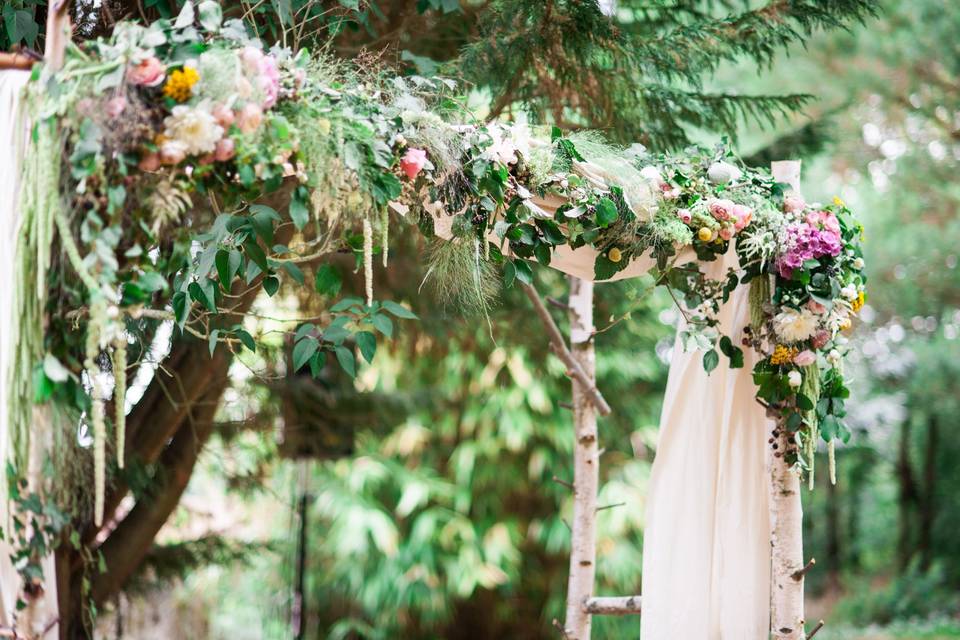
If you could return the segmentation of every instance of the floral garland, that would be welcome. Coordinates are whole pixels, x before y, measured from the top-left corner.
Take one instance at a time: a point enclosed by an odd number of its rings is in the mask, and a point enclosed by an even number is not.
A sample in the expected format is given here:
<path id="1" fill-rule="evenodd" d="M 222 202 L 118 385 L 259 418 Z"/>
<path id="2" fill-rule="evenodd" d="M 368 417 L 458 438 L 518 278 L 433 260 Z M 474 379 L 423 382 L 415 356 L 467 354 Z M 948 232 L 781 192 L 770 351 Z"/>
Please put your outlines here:
<path id="1" fill-rule="evenodd" d="M 13 383 L 87 413 L 96 442 L 96 522 L 102 517 L 107 417 L 104 407 L 113 388 L 117 460 L 122 465 L 126 352 L 133 322 L 144 317 L 173 321 L 180 330 L 233 350 L 256 349 L 258 340 L 230 315 L 237 290 L 261 289 L 271 296 L 284 286 L 309 286 L 302 268 L 335 251 L 350 250 L 365 274 L 365 299 L 345 298 L 330 307 L 327 323 L 290 326 L 294 367 L 319 371 L 329 353 L 351 374 L 356 372 L 355 345 L 369 362 L 376 351 L 377 334 L 390 338 L 395 318 L 415 317 L 400 304 L 373 299 L 373 256 L 380 251 L 386 266 L 389 217 L 416 224 L 431 237 L 435 219 L 452 218 L 453 246 L 469 252 L 464 286 L 482 296 L 489 277 L 481 262 L 501 263 L 506 283 L 532 281 L 531 259 L 549 265 L 555 246 L 595 247 L 597 279 L 608 279 L 646 251 L 656 257 L 656 281 L 681 294 L 688 320 L 683 336 L 687 345 L 704 349 L 703 365 L 709 373 L 725 354 L 733 367 L 743 366 L 743 345 L 762 355 L 754 370 L 758 397 L 792 435 L 788 461 L 810 470 L 817 441 L 846 437 L 841 360 L 846 344 L 841 334 L 865 299 L 858 225 L 841 201 L 824 207 L 790 195 L 765 172 L 746 169 L 723 148 L 690 150 L 681 156 L 653 156 L 641 148 L 616 149 L 589 135 L 540 134 L 523 124 L 472 124 L 451 83 L 443 79 L 399 78 L 276 47 L 266 52 L 238 21 L 222 22 L 218 4 L 207 0 L 195 8 L 189 1 L 176 21 L 117 25 L 113 38 L 70 48 L 60 73 L 36 74 L 32 98 L 41 106 L 34 136 L 52 156 L 30 164 L 37 171 L 63 166 L 62 176 L 25 178 L 25 217 L 55 222 L 70 269 L 50 265 L 49 233 L 22 237 L 21 255 L 51 287 L 21 301 L 21 318 L 54 318 L 45 338 L 19 349 Z M 741 346 L 717 331 L 719 307 L 737 286 L 750 286 L 752 324 Z M 706 278 L 698 266 L 725 254 L 732 243 L 742 266 L 717 283 Z M 314 269 L 313 288 L 334 297 L 340 290 L 340 274 L 327 264 Z M 289 205 L 280 211 L 256 201 L 268 192 L 289 192 Z M 691 246 L 700 261 L 676 265 L 682 248 Z M 53 180 L 64 198 L 40 197 Z M 280 229 L 295 228 L 290 241 L 278 241 Z M 562 203 L 552 212 L 541 206 L 550 197 Z"/>

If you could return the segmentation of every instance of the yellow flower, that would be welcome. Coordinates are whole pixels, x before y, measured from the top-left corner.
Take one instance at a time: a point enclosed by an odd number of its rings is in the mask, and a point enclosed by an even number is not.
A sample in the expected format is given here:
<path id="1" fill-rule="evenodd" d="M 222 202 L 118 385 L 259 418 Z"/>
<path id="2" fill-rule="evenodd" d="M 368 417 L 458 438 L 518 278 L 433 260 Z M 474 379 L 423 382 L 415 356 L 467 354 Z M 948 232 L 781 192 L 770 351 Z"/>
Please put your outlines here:
<path id="1" fill-rule="evenodd" d="M 862 291 L 860 291 L 855 299 L 851 301 L 852 309 L 854 313 L 858 313 L 865 303 L 865 293 Z"/>
<path id="2" fill-rule="evenodd" d="M 844 207 L 846 206 L 844 201 L 838 196 L 833 197 L 833 204 L 837 206 Z"/>
<path id="3" fill-rule="evenodd" d="M 705 242 L 709 242 L 713 237 L 713 232 L 710 228 L 706 227 L 701 227 L 698 232 L 697 236 L 700 241 Z"/>
<path id="4" fill-rule="evenodd" d="M 174 70 L 169 76 L 163 90 L 164 95 L 178 102 L 184 102 L 190 98 L 192 94 L 192 87 L 199 81 L 200 77 L 197 71 L 191 67 L 184 66 L 182 69 Z"/>
<path id="5" fill-rule="evenodd" d="M 848 329 L 852 326 L 852 322 L 849 317 L 843 319 L 839 324 L 839 330 L 844 331 Z"/>
<path id="6" fill-rule="evenodd" d="M 795 347 L 787 347 L 783 345 L 777 345 L 770 359 L 771 364 L 776 365 L 788 364 L 792 363 L 794 358 L 798 353 L 798 349 Z"/>
<path id="7" fill-rule="evenodd" d="M 608 253 L 608 257 L 611 262 L 615 263 L 619 263 L 622 258 L 622 253 L 620 249 L 613 247 Z"/>

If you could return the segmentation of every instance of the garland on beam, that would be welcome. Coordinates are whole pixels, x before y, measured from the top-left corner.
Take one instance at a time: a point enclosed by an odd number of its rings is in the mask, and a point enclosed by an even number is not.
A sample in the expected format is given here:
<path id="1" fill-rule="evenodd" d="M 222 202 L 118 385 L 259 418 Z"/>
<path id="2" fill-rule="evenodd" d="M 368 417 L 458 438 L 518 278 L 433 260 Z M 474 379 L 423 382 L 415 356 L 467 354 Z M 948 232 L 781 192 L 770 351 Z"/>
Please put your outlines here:
<path id="1" fill-rule="evenodd" d="M 472 121 L 453 83 L 442 78 L 398 77 L 324 57 L 275 47 L 267 52 L 237 20 L 223 23 L 217 2 L 186 3 L 178 19 L 141 26 L 121 22 L 111 38 L 69 47 L 63 68 L 53 75 L 35 68 L 32 97 L 39 106 L 21 204 L 29 224 L 21 238 L 21 274 L 38 274 L 37 291 L 18 297 L 24 338 L 13 367 L 13 424 L 22 426 L 30 400 L 53 398 L 86 421 L 95 441 L 95 522 L 102 520 L 108 426 L 118 439 L 113 454 L 122 467 L 127 340 L 144 333 L 141 318 L 161 318 L 218 348 L 255 350 L 259 341 L 230 312 L 236 293 L 257 287 L 273 297 L 282 286 L 307 286 L 307 267 L 317 293 L 336 296 L 341 278 L 332 265 L 313 266 L 326 255 L 351 251 L 364 274 L 366 299 L 344 298 L 332 305 L 324 323 L 292 324 L 293 366 L 319 372 L 329 355 L 353 376 L 357 367 L 354 345 L 368 362 L 374 356 L 378 335 L 391 337 L 394 318 L 415 317 L 396 302 L 374 300 L 372 277 L 376 253 L 386 266 L 389 216 L 434 236 L 434 222 L 448 224 L 454 241 L 433 251 L 429 275 L 453 281 L 484 310 L 492 285 L 489 263 L 501 264 L 506 284 L 532 282 L 531 260 L 549 266 L 556 246 L 594 247 L 596 279 L 611 278 L 642 254 L 655 257 L 655 278 L 676 297 L 687 320 L 682 336 L 686 347 L 704 350 L 703 366 L 709 373 L 725 355 L 733 368 L 743 366 L 743 345 L 762 355 L 753 372 L 758 397 L 792 435 L 787 461 L 810 471 L 818 439 L 846 438 L 842 361 L 846 341 L 842 335 L 863 303 L 865 279 L 859 241 L 862 229 L 841 200 L 825 206 L 790 195 L 767 172 L 745 168 L 724 146 L 662 157 L 638 147 L 615 149 L 596 136 Z M 733 289 L 750 286 L 751 325 L 740 345 L 718 331 L 717 312 Z M 723 256 L 733 244 L 742 266 L 718 281 L 707 278 L 699 266 Z M 256 202 L 263 194 L 287 189 L 291 199 L 286 212 Z M 297 230 L 291 243 L 277 242 L 278 229 L 291 225 Z M 54 222 L 67 260 L 51 249 Z M 44 335 L 29 334 L 44 315 L 51 320 Z M 112 423 L 104 408 L 112 393 L 115 409 Z"/>

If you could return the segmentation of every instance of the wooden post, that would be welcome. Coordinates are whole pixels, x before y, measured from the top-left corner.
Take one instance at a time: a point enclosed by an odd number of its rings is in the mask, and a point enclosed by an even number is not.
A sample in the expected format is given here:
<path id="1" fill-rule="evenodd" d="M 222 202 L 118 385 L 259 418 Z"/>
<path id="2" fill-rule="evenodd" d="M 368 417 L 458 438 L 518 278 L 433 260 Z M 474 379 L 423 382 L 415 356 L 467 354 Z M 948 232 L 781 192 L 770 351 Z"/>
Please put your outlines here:
<path id="1" fill-rule="evenodd" d="M 574 502 L 571 541 L 570 566 L 564 631 L 568 640 L 589 640 L 591 631 L 591 615 L 584 605 L 592 594 L 595 574 L 596 522 L 596 503 L 599 480 L 598 468 L 599 464 L 597 437 L 597 413 L 587 388 L 574 377 L 573 383 L 574 437 L 574 477 L 573 484 Z M 593 338 L 593 283 L 572 277 L 570 281 L 569 312 L 571 353 L 592 385 L 595 378 L 595 356 Z"/>
<path id="2" fill-rule="evenodd" d="M 788 449 L 789 433 L 779 424 L 775 429 L 777 449 L 767 446 L 767 464 L 770 481 L 771 579 L 770 611 L 771 637 L 777 640 L 804 640 L 804 591 L 802 531 L 802 510 L 800 488 L 800 477 L 786 461 L 783 453 Z M 793 192 L 799 193 L 800 161 L 781 161 L 771 163 L 772 174 L 779 182 L 789 183 Z"/>

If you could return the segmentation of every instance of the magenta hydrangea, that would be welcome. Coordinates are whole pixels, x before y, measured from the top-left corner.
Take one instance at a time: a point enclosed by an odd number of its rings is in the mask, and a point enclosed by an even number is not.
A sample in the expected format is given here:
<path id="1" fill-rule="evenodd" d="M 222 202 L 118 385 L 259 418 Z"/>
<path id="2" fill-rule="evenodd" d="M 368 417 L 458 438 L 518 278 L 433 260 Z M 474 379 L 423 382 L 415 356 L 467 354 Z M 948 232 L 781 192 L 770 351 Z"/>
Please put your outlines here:
<path id="1" fill-rule="evenodd" d="M 788 278 L 792 277 L 793 270 L 801 267 L 806 260 L 819 258 L 825 256 L 837 256 L 843 249 L 837 220 L 832 213 L 817 211 L 808 215 L 806 221 L 789 225 L 786 230 L 786 239 L 777 262 L 778 271 L 782 277 Z"/>

